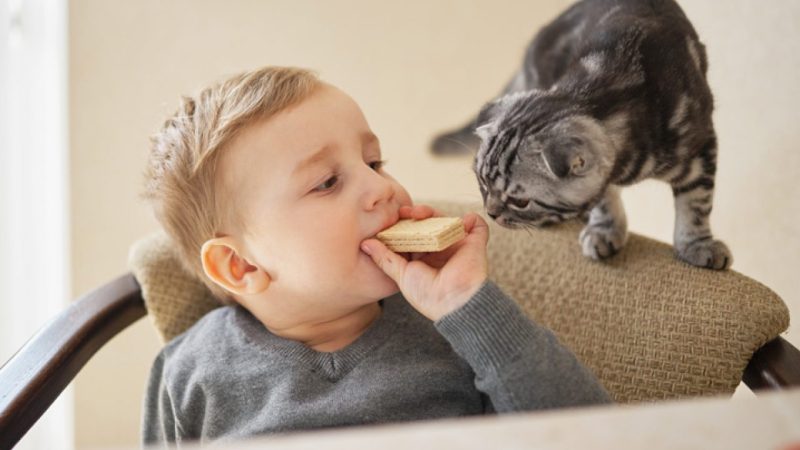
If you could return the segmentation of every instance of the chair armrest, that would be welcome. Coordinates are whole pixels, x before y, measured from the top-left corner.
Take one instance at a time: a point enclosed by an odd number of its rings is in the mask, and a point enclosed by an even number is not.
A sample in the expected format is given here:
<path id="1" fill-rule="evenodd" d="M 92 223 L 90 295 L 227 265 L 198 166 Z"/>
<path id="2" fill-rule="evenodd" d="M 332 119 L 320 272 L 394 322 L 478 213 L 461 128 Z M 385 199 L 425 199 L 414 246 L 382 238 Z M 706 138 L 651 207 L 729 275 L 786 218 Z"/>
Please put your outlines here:
<path id="1" fill-rule="evenodd" d="M 146 314 L 138 283 L 131 274 L 125 274 L 79 298 L 44 326 L 0 368 L 0 448 L 11 448 L 30 428 L 47 409 L 85 364 L 102 346 L 119 332 Z"/>
<path id="2" fill-rule="evenodd" d="M 765 344 L 754 353 L 743 374 L 743 381 L 753 391 L 761 389 L 784 389 L 794 387 L 800 387 L 800 351 L 780 336 Z"/>

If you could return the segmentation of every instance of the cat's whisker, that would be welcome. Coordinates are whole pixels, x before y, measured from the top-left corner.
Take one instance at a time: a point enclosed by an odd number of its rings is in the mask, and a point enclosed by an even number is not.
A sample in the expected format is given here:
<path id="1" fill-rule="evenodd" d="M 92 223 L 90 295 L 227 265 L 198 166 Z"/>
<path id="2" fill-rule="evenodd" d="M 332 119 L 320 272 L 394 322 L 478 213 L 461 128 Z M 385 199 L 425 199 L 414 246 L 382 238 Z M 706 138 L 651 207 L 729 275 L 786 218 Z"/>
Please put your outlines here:
<path id="1" fill-rule="evenodd" d="M 470 147 L 457 139 L 449 137 L 445 137 L 445 141 L 457 144 L 461 146 L 467 153 L 471 153 L 475 150 Z"/>
<path id="2" fill-rule="evenodd" d="M 532 230 L 528 227 L 527 226 L 523 226 L 522 228 L 530 237 L 534 237 L 533 236 Z"/>

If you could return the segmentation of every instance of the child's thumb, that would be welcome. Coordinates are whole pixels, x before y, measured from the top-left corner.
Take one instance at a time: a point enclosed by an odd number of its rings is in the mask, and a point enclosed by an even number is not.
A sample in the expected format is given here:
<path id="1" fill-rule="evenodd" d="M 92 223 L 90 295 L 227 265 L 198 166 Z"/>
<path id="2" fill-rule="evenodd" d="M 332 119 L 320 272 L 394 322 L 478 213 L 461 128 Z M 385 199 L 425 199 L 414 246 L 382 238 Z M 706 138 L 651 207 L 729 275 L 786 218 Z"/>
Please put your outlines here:
<path id="1" fill-rule="evenodd" d="M 378 267 L 382 270 L 400 286 L 406 266 L 408 263 L 403 257 L 391 251 L 381 242 L 376 239 L 367 239 L 361 243 L 361 249 L 371 257 Z"/>
<path id="2" fill-rule="evenodd" d="M 468 233 L 472 234 L 477 235 L 484 244 L 488 243 L 489 237 L 489 226 L 485 220 L 477 213 L 471 213 L 464 219 L 471 221 L 467 226 Z"/>

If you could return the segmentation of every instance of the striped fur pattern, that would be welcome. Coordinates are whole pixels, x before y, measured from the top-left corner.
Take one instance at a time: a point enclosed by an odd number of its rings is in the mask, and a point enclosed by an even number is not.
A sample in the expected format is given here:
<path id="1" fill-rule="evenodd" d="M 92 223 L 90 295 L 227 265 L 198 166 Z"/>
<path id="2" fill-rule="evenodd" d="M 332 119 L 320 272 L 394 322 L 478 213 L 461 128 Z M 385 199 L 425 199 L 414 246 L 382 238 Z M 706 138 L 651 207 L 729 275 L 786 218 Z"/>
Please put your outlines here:
<path id="1" fill-rule="evenodd" d="M 706 79 L 707 65 L 705 49 L 681 8 L 673 0 L 584 0 L 575 4 L 539 32 L 526 51 L 523 65 L 497 99 L 487 104 L 468 125 L 434 140 L 433 151 L 438 154 L 460 153 L 474 145 L 478 147 L 474 167 L 488 215 L 506 227 L 542 226 L 578 217 L 589 221 L 578 238 L 584 254 L 598 260 L 614 255 L 625 244 L 627 225 L 619 188 L 653 177 L 671 184 L 675 202 L 674 248 L 679 258 L 693 265 L 724 270 L 733 262 L 728 247 L 712 235 L 708 221 L 712 209 L 717 152 L 717 141 L 712 122 L 713 98 Z"/>

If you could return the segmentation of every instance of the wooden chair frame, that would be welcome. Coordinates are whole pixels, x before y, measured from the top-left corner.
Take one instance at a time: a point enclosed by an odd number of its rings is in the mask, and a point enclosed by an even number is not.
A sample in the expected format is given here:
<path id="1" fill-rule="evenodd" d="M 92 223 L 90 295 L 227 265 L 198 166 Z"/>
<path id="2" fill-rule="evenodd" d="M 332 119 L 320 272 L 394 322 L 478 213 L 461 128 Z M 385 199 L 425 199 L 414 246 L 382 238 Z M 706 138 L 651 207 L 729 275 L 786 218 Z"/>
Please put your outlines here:
<path id="1" fill-rule="evenodd" d="M 0 369 L 0 448 L 12 448 L 49 407 L 93 355 L 110 339 L 146 314 L 139 284 L 131 273 L 127 273 L 79 298 L 41 329 L 13 356 Z M 782 389 L 800 386 L 800 351 L 782 338 L 778 337 L 764 345 L 754 353 L 743 374 L 743 380 L 749 388 L 755 391 L 763 389 Z"/>

